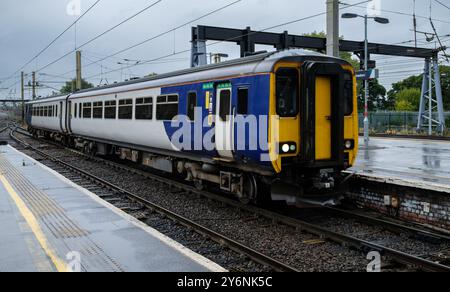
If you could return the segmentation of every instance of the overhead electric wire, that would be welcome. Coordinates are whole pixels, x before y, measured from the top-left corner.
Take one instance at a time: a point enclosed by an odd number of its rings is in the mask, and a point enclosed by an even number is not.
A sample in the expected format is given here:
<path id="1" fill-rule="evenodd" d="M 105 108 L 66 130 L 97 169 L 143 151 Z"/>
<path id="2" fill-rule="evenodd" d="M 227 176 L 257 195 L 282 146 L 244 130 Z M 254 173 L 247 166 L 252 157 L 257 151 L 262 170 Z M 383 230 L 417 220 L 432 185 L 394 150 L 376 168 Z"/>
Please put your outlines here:
<path id="1" fill-rule="evenodd" d="M 450 59 L 449 57 L 443 49 L 445 48 L 445 47 L 442 42 L 438 34 L 435 26 L 431 18 L 430 16 L 430 23 L 435 34 L 441 49 L 443 50 L 444 57 L 445 57 L 448 62 Z"/>
<path id="2" fill-rule="evenodd" d="M 281 27 L 311 19 L 321 16 L 326 15 L 327 11 L 315 14 L 290 21 L 269 27 L 261 30 L 248 33 L 242 36 L 251 36 L 251 35 Z M 189 52 L 191 51 L 191 49 L 188 49 L 176 52 L 159 57 L 152 59 L 144 61 L 138 64 L 130 65 L 129 67 L 141 66 L 146 64 L 173 56 Z M 241 37 L 241 36 L 234 37 L 224 40 L 213 42 L 215 43 L 206 44 L 205 47 L 216 45 L 221 43 L 226 42 L 232 41 Z M 348 5 L 340 10 L 342 10 L 356 6 L 362 4 L 370 2 L 370 0 L 359 2 L 359 3 Z M 91 76 L 87 77 L 87 79 L 93 78 L 98 76 L 102 74 L 96 74 Z M 107 74 L 119 71 L 120 70 L 113 70 L 108 72 L 102 73 Z M 127 67 L 123 68 L 126 69 Z"/>
<path id="3" fill-rule="evenodd" d="M 450 6 L 447 5 L 438 0 L 435 0 L 435 2 L 436 2 L 442 6 L 450 10 Z"/>
<path id="4" fill-rule="evenodd" d="M 417 70 L 402 70 L 386 71 L 381 71 L 380 74 L 390 74 L 405 73 L 412 72 L 421 71 L 421 72 L 424 70 L 420 69 L 415 69 Z"/>
<path id="5" fill-rule="evenodd" d="M 392 10 L 380 9 L 379 11 L 392 14 L 401 15 L 411 17 L 413 17 L 413 14 L 397 11 Z M 450 24 L 450 21 L 445 20 L 441 19 L 434 18 L 431 20 L 435 21 Z M 416 15 L 417 18 L 426 19 L 427 19 L 428 21 L 429 17 L 421 15 Z M 354 7 L 367 10 L 367 7 L 363 6 L 355 5 Z"/>
<path id="6" fill-rule="evenodd" d="M 140 46 L 163 36 L 173 32 L 183 27 L 191 24 L 211 15 L 221 11 L 240 2 L 244 1 L 242 0 L 238 0 L 233 2 L 214 10 L 207 13 L 201 16 L 182 24 L 175 27 L 159 34 L 146 39 L 145 40 L 128 47 L 124 49 L 118 51 L 99 60 L 100 61 L 106 60 L 106 59 L 114 57 L 120 54 Z M 74 69 L 63 74 L 64 75 L 66 75 L 70 73 L 75 71 Z M 94 64 L 95 63 L 91 63 L 85 66 L 84 67 L 84 68 L 88 67 Z"/>
<path id="7" fill-rule="evenodd" d="M 8 95 L 9 94 L 13 87 L 17 85 L 21 82 L 21 80 L 19 77 L 19 81 L 18 79 L 14 84 L 10 85 L 8 88 L 1 90 L 4 91 L 8 91 Z M 5 97 L 4 99 L 6 99 Z"/>
<path id="8" fill-rule="evenodd" d="M 36 70 L 38 72 L 43 70 L 58 62 L 68 56 L 85 46 L 93 42 L 103 36 L 122 25 L 138 16 L 139 15 L 153 7 L 159 3 L 163 1 L 164 0 L 157 0 L 157 1 L 148 6 L 131 16 L 124 20 L 118 24 L 110 28 L 98 35 L 86 42 L 79 46 L 75 49 L 67 53 L 59 58 Z"/>
<path id="9" fill-rule="evenodd" d="M 58 78 L 62 79 L 67 80 L 67 77 L 66 77 L 59 75 L 52 74 L 46 73 L 39 73 L 39 75 L 44 76 L 46 76 L 54 78 Z"/>
<path id="10" fill-rule="evenodd" d="M 60 38 L 71 28 L 77 23 L 87 14 L 102 0 L 98 0 L 92 5 L 81 15 L 70 25 L 55 38 L 37 54 L 22 66 L 12 74 L 13 76 L 22 70 L 41 55 L 48 49 Z"/>

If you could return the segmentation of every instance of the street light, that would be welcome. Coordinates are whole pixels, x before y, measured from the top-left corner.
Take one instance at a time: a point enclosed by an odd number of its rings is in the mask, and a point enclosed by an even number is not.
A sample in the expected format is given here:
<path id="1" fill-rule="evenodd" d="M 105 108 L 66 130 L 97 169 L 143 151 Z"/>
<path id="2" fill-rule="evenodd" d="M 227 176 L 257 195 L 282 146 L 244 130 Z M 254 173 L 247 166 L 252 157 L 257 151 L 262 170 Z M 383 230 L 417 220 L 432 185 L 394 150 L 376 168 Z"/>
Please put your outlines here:
<path id="1" fill-rule="evenodd" d="M 390 23 L 389 19 L 380 17 L 370 17 L 367 15 L 362 15 L 351 13 L 345 13 L 341 15 L 343 19 L 350 19 L 359 17 L 364 19 L 365 31 L 365 36 L 364 69 L 366 72 L 369 70 L 368 65 L 369 58 L 368 57 L 368 19 L 372 19 L 376 22 L 382 24 L 388 24 Z M 369 118 L 368 107 L 369 89 L 369 85 L 368 78 L 365 78 L 364 81 L 365 94 L 364 101 L 364 139 L 366 147 L 368 147 L 369 141 Z"/>
<path id="2" fill-rule="evenodd" d="M 342 18 L 347 19 L 356 18 L 360 15 L 357 14 L 351 13 L 344 13 L 343 15 L 342 13 Z"/>

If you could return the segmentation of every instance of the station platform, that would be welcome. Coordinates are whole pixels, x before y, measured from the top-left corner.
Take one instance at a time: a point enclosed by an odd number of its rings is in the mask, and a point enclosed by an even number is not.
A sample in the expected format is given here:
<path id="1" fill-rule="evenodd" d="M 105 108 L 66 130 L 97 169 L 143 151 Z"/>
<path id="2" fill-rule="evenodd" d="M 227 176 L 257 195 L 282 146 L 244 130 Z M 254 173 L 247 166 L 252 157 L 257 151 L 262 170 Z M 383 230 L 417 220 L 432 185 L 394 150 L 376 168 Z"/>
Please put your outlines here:
<path id="1" fill-rule="evenodd" d="M 226 271 L 214 263 L 184 247 L 106 202 L 43 165 L 9 146 L 0 146 L 0 272 L 60 272 L 71 271 L 94 272 L 219 272 Z"/>
<path id="2" fill-rule="evenodd" d="M 369 146 L 366 150 L 363 138 L 360 138 L 360 149 L 357 161 L 354 167 L 348 171 L 364 178 L 384 182 L 442 192 L 450 192 L 450 141 L 437 141 L 395 138 L 371 138 Z"/>

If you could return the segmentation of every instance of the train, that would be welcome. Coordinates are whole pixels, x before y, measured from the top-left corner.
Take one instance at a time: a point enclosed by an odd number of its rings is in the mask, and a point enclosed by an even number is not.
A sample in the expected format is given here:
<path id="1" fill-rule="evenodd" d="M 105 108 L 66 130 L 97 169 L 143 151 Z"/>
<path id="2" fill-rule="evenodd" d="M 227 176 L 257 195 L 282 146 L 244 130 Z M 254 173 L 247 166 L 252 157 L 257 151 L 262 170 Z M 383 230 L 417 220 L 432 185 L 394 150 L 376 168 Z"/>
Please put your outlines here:
<path id="1" fill-rule="evenodd" d="M 199 188 L 214 188 L 239 199 L 244 203 L 255 203 L 266 200 L 283 201 L 293 204 L 303 202 L 325 204 L 336 204 L 347 179 L 342 172 L 355 164 L 358 148 L 358 120 L 355 70 L 347 61 L 312 51 L 297 49 L 262 53 L 238 59 L 79 91 L 69 94 L 30 101 L 26 105 L 26 121 L 29 132 L 35 136 L 53 140 L 91 155 L 112 156 L 148 167 L 165 174 L 182 178 Z"/>

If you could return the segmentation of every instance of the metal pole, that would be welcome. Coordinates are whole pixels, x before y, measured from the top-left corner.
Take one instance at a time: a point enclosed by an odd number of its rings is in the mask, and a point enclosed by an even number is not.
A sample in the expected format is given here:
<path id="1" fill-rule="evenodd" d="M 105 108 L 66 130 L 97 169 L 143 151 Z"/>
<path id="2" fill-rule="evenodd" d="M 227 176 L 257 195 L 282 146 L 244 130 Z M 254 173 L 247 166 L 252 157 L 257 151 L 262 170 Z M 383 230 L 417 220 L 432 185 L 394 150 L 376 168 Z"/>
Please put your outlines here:
<path id="1" fill-rule="evenodd" d="M 437 131 L 438 131 L 440 135 L 444 135 L 443 134 L 445 130 L 446 126 L 444 111 L 443 100 L 442 91 L 441 78 L 438 60 L 437 56 L 433 58 L 434 76 L 435 89 L 438 115 L 439 126 Z"/>
<path id="2" fill-rule="evenodd" d="M 432 85 L 433 87 L 432 80 L 432 62 L 430 62 L 429 65 L 429 129 L 428 134 L 431 136 L 433 133 L 433 128 L 432 130 L 433 122 L 433 94 Z"/>
<path id="3" fill-rule="evenodd" d="M 364 140 L 367 147 L 369 144 L 369 110 L 368 106 L 369 90 L 369 83 L 367 78 L 365 78 L 364 82 L 365 88 L 364 109 L 365 107 L 364 120 Z M 365 26 L 365 52 L 364 56 L 365 60 L 365 64 L 364 68 L 367 73 L 368 69 L 368 16 L 366 15 L 364 16 Z"/>
<path id="4" fill-rule="evenodd" d="M 32 99 L 35 100 L 36 98 L 36 72 L 32 72 Z"/>
<path id="5" fill-rule="evenodd" d="M 77 51 L 76 54 L 76 90 L 78 91 L 82 89 L 82 84 L 81 59 L 81 51 Z"/>
<path id="6" fill-rule="evenodd" d="M 24 99 L 25 101 L 24 94 L 24 73 L 22 70 L 21 75 L 21 92 L 22 114 L 22 124 L 24 124 L 25 120 L 25 104 Z"/>
<path id="7" fill-rule="evenodd" d="M 327 55 L 333 56 L 335 57 L 339 57 L 339 0 L 327 0 Z"/>
<path id="8" fill-rule="evenodd" d="M 423 78 L 422 81 L 422 87 L 420 101 L 420 106 L 418 120 L 417 131 L 422 131 L 423 127 L 425 124 L 426 102 L 426 97 L 428 89 L 427 87 L 428 85 L 428 79 L 427 79 L 429 74 L 428 69 L 429 71 L 429 59 L 428 57 L 425 61 Z"/>

